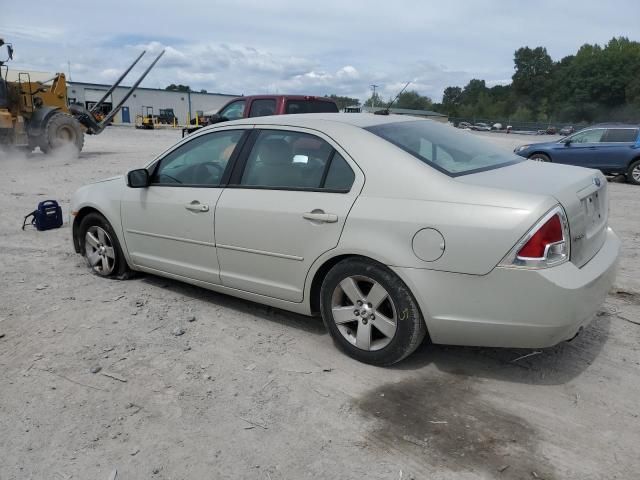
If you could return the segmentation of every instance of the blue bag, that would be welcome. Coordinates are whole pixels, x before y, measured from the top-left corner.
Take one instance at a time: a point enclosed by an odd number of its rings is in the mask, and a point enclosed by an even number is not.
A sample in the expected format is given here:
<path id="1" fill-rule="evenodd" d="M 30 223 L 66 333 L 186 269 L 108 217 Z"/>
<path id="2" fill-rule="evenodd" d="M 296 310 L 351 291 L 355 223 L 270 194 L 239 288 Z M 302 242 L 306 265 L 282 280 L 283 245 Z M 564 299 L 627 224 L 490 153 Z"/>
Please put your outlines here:
<path id="1" fill-rule="evenodd" d="M 42 231 L 61 227 L 63 224 L 62 210 L 58 203 L 54 200 L 46 200 L 39 203 L 37 209 L 25 216 L 22 228 L 24 230 L 27 223 L 27 218 L 32 217 L 31 224 L 35 226 L 37 230 Z"/>

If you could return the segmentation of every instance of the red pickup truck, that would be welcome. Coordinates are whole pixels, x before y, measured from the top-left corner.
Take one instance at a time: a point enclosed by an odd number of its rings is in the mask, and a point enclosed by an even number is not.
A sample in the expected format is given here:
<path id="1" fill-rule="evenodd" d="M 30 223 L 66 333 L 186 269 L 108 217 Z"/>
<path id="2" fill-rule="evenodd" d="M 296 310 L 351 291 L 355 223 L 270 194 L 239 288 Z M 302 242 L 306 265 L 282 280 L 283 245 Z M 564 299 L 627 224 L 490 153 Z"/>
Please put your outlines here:
<path id="1" fill-rule="evenodd" d="M 223 117 L 228 120 L 233 120 L 241 118 L 274 115 L 305 113 L 316 113 L 339 112 L 337 105 L 332 99 L 322 97 L 295 95 L 256 95 L 238 98 L 231 101 L 221 108 L 217 114 L 219 117 Z"/>
<path id="2" fill-rule="evenodd" d="M 254 95 L 233 99 L 226 104 L 215 114 L 208 116 L 205 123 L 207 125 L 240 118 L 303 113 L 312 113 L 339 112 L 336 102 L 326 97 L 295 95 Z M 191 126 L 183 129 L 183 135 L 190 133 L 205 125 Z"/>

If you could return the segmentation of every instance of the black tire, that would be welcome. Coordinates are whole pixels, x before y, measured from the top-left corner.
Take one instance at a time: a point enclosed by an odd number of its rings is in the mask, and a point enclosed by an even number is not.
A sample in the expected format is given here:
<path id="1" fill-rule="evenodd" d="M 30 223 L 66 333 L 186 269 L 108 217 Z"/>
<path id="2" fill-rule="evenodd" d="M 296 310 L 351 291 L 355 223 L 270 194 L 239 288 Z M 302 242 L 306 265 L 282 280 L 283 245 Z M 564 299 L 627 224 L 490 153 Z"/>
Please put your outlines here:
<path id="1" fill-rule="evenodd" d="M 640 185 L 640 158 L 631 163 L 627 171 L 626 178 L 628 183 L 636 185 Z M 634 175 L 635 172 L 635 177 Z"/>
<path id="2" fill-rule="evenodd" d="M 44 153 L 54 152 L 65 148 L 71 145 L 70 151 L 79 154 L 83 147 L 84 141 L 84 134 L 81 124 L 72 116 L 62 112 L 55 112 L 47 121 L 42 135 L 39 139 L 38 145 Z"/>
<path id="3" fill-rule="evenodd" d="M 418 305 L 408 287 L 396 275 L 383 265 L 373 261 L 361 258 L 351 258 L 336 264 L 328 273 L 321 284 L 320 301 L 322 318 L 336 345 L 345 353 L 355 359 L 365 363 L 382 366 L 388 366 L 403 360 L 419 346 L 427 334 L 426 326 Z M 392 307 L 395 320 L 395 332 L 390 340 L 382 335 L 382 340 L 370 340 L 376 335 L 380 336 L 382 331 L 375 328 L 380 319 L 374 315 L 369 328 L 373 333 L 368 335 L 372 346 L 375 341 L 385 345 L 381 348 L 368 350 L 360 348 L 341 331 L 334 318 L 333 308 L 343 308 L 348 316 L 347 308 L 358 310 L 356 303 L 349 301 L 346 294 L 342 296 L 347 306 L 339 307 L 335 305 L 341 282 L 347 281 L 351 278 L 363 279 L 364 285 L 370 280 L 382 287 L 389 296 L 380 305 L 380 309 Z M 364 322 L 366 326 L 368 315 L 359 314 L 359 319 L 342 323 L 341 328 L 349 333 L 352 326 L 356 331 Z M 368 296 L 369 291 L 360 291 Z M 347 307 L 352 303 L 354 307 Z M 377 310 L 372 313 L 379 314 Z"/>
<path id="4" fill-rule="evenodd" d="M 97 213 L 88 213 L 81 221 L 78 231 L 78 242 L 80 246 L 80 252 L 83 256 L 92 272 L 99 276 L 116 278 L 124 280 L 131 276 L 131 271 L 128 266 L 117 237 L 113 229 L 107 220 L 101 215 Z M 87 252 L 86 244 L 87 232 L 95 230 L 93 229 L 102 229 L 106 234 L 107 241 L 102 242 L 102 246 L 113 248 L 113 259 L 111 259 L 105 251 L 106 261 L 109 266 L 108 270 L 102 268 L 104 264 L 101 258 L 98 264 L 92 265 L 90 257 L 90 252 Z M 95 246 L 91 248 L 99 251 Z"/>
<path id="5" fill-rule="evenodd" d="M 528 157 L 528 159 L 536 161 L 548 163 L 552 161 L 551 160 L 549 156 L 543 153 L 535 153 Z"/>

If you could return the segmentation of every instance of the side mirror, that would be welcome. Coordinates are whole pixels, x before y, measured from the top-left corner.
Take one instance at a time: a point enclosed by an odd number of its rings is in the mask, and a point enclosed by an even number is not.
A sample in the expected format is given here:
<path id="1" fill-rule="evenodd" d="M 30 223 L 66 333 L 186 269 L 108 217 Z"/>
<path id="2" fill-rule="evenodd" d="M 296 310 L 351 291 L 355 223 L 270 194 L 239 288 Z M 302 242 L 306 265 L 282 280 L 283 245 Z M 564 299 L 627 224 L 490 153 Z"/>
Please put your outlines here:
<path id="1" fill-rule="evenodd" d="M 209 116 L 209 123 L 210 125 L 226 121 L 229 119 L 219 114 L 213 114 Z"/>
<path id="2" fill-rule="evenodd" d="M 12 60 L 13 58 L 14 49 L 13 49 L 12 45 L 7 45 L 9 59 Z"/>
<path id="3" fill-rule="evenodd" d="M 150 178 L 148 170 L 143 168 L 134 170 L 128 172 L 127 177 L 127 186 L 131 188 L 145 188 L 149 186 L 150 182 Z"/>
<path id="4" fill-rule="evenodd" d="M 571 145 L 572 141 L 571 139 L 567 139 L 563 142 L 567 147 Z"/>

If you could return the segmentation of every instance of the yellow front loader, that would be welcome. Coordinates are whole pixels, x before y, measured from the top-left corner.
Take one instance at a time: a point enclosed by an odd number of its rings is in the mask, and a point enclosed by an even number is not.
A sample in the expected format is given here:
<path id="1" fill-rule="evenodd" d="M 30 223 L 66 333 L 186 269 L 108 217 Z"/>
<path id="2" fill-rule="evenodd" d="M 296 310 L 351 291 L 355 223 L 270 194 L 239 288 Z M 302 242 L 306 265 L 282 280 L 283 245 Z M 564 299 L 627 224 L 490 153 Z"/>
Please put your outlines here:
<path id="1" fill-rule="evenodd" d="M 0 60 L 0 147 L 5 146 L 31 151 L 38 147 L 45 153 L 65 147 L 78 153 L 82 150 L 84 142 L 84 134 L 98 134 L 102 132 L 164 53 L 161 52 L 116 106 L 104 118 L 99 113 L 99 108 L 146 52 L 142 52 L 138 57 L 95 105 L 89 111 L 79 104 L 68 105 L 66 77 L 63 73 L 58 73 L 52 78 L 44 82 L 32 81 L 28 72 L 19 72 L 13 81 L 7 81 L 8 68 L 5 63 L 13 58 L 13 47 L 0 39 L 0 47 L 5 46 L 7 53 L 6 60 Z"/>

